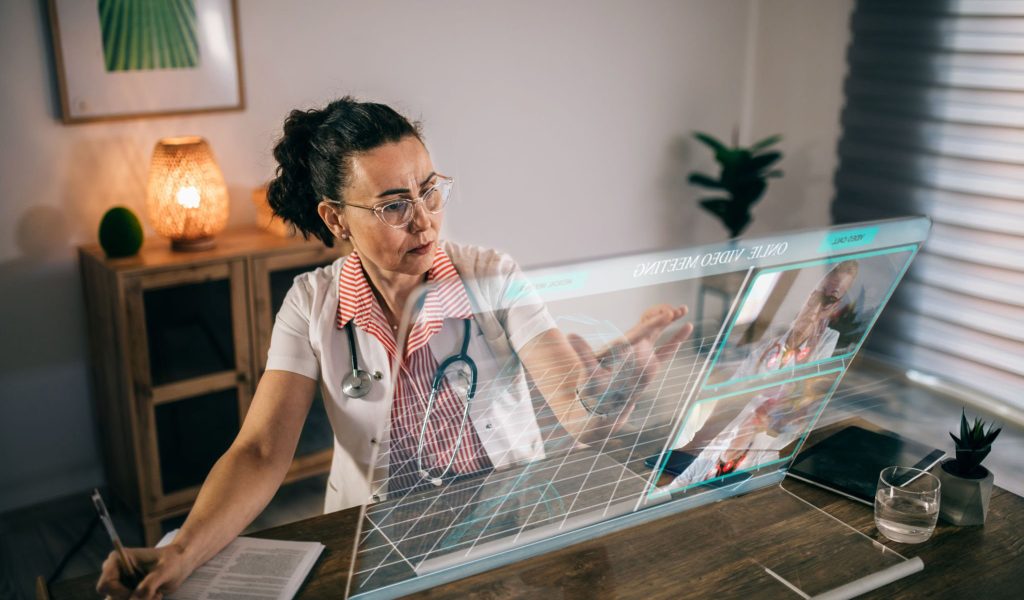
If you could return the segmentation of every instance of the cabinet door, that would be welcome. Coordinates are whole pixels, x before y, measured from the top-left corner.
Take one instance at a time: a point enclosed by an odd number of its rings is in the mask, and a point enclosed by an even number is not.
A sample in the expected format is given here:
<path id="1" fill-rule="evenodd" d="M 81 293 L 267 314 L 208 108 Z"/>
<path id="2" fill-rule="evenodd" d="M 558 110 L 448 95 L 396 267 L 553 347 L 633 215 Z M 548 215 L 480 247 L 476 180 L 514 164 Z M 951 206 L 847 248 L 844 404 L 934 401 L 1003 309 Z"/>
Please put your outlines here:
<path id="1" fill-rule="evenodd" d="M 212 264 L 143 274 L 126 278 L 125 286 L 134 388 L 134 420 L 139 424 L 140 472 L 144 474 L 142 500 L 149 515 L 178 511 L 192 502 L 211 467 L 233 442 L 251 397 L 251 353 L 248 333 L 249 315 L 245 260 L 237 259 Z"/>
<path id="2" fill-rule="evenodd" d="M 253 308 L 254 370 L 258 381 L 265 369 L 274 320 L 296 276 L 333 262 L 338 256 L 338 251 L 325 248 L 316 248 L 293 253 L 254 258 L 252 268 Z M 333 431 L 327 417 L 321 389 L 318 384 L 312 405 L 301 433 L 293 463 L 288 476 L 288 481 L 328 471 L 333 450 Z"/>

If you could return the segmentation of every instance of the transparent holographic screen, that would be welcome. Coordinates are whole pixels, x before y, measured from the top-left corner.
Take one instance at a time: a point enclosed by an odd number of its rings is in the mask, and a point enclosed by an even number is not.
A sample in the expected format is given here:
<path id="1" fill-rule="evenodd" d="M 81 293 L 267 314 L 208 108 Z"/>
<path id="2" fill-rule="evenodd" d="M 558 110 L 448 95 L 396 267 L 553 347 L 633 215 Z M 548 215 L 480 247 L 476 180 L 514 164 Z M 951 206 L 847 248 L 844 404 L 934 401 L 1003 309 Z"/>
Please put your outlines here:
<path id="1" fill-rule="evenodd" d="M 694 496 L 723 497 L 756 487 L 750 483 L 725 490 L 696 487 L 671 494 L 655 494 L 656 474 L 641 466 L 644 458 L 674 446 L 686 427 L 685 415 L 700 402 L 735 391 L 729 385 L 720 390 L 706 390 L 693 384 L 709 376 L 728 336 L 726 327 L 705 328 L 705 336 L 684 345 L 692 360 L 680 360 L 664 372 L 664 380 L 648 387 L 630 421 L 632 438 L 573 454 L 567 439 L 544 427 L 546 458 L 539 462 L 497 471 L 475 483 L 470 480 L 399 500 L 393 499 L 367 510 L 367 523 L 353 566 L 355 592 L 407 593 L 411 588 L 401 583 L 453 569 L 467 575 L 473 563 L 494 565 L 494 554 L 523 558 L 522 552 L 554 547 L 572 529 L 586 529 L 664 504 L 694 507 Z M 650 253 L 534 270 L 507 288 L 507 301 L 543 301 L 563 331 L 578 333 L 598 345 L 631 326 L 644 308 L 658 302 L 684 303 L 693 308 L 701 282 L 728 273 L 752 274 L 792 265 L 827 261 L 833 258 L 899 248 L 911 254 L 926 237 L 931 224 L 925 218 L 914 218 L 846 226 L 669 252 Z M 398 532 L 410 533 L 414 524 L 382 520 L 383 510 L 430 515 L 422 506 L 444 507 L 445 515 L 434 529 L 419 520 L 415 536 L 391 539 Z M 468 534 L 474 535 L 476 552 L 464 552 Z M 468 495 L 474 500 L 458 502 L 456 510 L 448 508 L 454 498 Z M 734 326 L 739 302 L 734 302 L 727 322 Z M 544 419 L 542 403 L 535 402 L 539 421 Z M 481 518 L 501 525 L 482 529 Z M 402 549 L 417 556 L 397 559 Z M 710 326 L 724 324 L 706 315 Z M 431 537 L 425 553 L 419 543 Z M 610 484 L 603 479 L 617 468 Z M 840 372 L 847 360 L 838 360 Z M 815 365 L 816 373 L 829 371 Z M 372 571 L 378 580 L 364 576 Z"/>

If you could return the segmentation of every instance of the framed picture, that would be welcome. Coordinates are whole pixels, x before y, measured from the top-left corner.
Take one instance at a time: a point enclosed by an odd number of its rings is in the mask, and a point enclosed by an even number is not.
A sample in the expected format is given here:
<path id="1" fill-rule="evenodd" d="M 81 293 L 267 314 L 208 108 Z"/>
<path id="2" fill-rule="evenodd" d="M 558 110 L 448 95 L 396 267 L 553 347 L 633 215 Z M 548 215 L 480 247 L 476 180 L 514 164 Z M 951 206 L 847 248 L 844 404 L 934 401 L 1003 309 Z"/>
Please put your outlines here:
<path id="1" fill-rule="evenodd" d="M 50 16 L 60 91 L 63 122 L 68 123 L 201 112 L 244 109 L 244 100 L 236 0 L 49 0 Z"/>

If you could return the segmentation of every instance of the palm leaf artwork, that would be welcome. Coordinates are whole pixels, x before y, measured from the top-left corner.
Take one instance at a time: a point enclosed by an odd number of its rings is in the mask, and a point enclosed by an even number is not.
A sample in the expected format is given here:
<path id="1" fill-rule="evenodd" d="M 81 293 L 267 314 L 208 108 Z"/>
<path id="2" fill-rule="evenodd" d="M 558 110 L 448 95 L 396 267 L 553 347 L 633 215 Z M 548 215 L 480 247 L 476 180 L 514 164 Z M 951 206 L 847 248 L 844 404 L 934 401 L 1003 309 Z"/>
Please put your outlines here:
<path id="1" fill-rule="evenodd" d="M 197 33 L 196 12 L 193 0 L 98 0 L 98 10 L 106 70 L 110 72 L 144 70 L 194 68 L 198 66 L 200 58 Z"/>
<path id="2" fill-rule="evenodd" d="M 708 134 L 696 131 L 693 136 L 713 151 L 715 160 L 721 166 L 718 178 L 702 173 L 694 172 L 689 175 L 689 183 L 713 190 L 722 194 L 701 199 L 699 205 L 719 218 L 729 231 L 732 238 L 736 237 L 753 221 L 749 209 L 761 198 L 767 187 L 767 179 L 781 177 L 784 172 L 769 168 L 783 157 L 782 152 L 766 150 L 783 139 L 780 135 L 769 136 L 746 148 L 738 146 L 736 142 L 730 147 Z"/>

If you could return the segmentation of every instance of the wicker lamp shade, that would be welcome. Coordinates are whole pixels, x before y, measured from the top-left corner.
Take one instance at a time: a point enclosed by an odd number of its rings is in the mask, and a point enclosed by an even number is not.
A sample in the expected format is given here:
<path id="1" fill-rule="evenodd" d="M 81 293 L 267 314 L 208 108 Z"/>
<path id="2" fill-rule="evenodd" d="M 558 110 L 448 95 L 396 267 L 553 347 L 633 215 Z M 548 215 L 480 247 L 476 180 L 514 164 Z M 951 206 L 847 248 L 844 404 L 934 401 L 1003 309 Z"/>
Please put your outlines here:
<path id="1" fill-rule="evenodd" d="M 162 138 L 155 146 L 150 166 L 147 190 L 147 206 L 151 223 L 158 234 L 171 239 L 174 250 L 202 250 L 214 246 L 214 236 L 226 227 L 228 215 L 228 196 L 225 183 L 207 140 L 197 136 Z"/>

